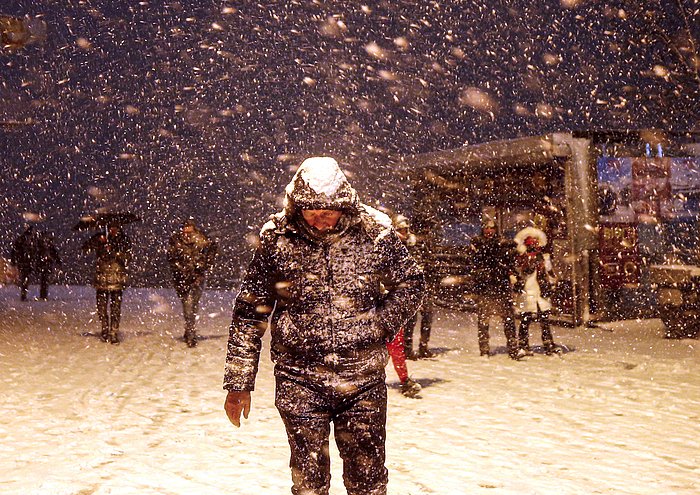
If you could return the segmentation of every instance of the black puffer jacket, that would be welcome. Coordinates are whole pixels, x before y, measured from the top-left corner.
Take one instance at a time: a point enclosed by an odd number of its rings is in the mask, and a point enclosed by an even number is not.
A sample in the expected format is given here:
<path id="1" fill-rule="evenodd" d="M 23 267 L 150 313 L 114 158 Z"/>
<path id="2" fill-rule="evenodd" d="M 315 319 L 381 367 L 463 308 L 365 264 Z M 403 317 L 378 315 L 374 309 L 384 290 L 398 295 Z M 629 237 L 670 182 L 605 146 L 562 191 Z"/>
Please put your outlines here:
<path id="1" fill-rule="evenodd" d="M 510 276 L 515 275 L 516 247 L 514 242 L 497 237 L 487 238 L 482 235 L 473 239 L 471 245 L 471 259 L 472 277 L 474 283 L 473 287 L 476 294 L 492 297 L 496 297 L 512 300 L 512 292 Z"/>
<path id="2" fill-rule="evenodd" d="M 391 340 L 405 322 L 418 309 L 424 288 L 422 273 L 401 242 L 387 216 L 359 202 L 354 191 L 338 168 L 340 186 L 329 196 L 323 193 L 314 194 L 309 185 L 314 180 L 300 168 L 287 190 L 284 211 L 274 216 L 261 230 L 260 241 L 235 302 L 228 346 L 224 388 L 231 390 L 253 390 L 262 338 L 271 314 L 272 356 L 277 374 L 284 374 L 312 386 L 316 383 L 320 386 L 337 383 L 339 389 L 354 390 L 368 383 L 383 380 L 387 359 L 386 342 Z M 335 233 L 320 236 L 300 218 L 300 209 L 342 209 L 343 214 Z"/>

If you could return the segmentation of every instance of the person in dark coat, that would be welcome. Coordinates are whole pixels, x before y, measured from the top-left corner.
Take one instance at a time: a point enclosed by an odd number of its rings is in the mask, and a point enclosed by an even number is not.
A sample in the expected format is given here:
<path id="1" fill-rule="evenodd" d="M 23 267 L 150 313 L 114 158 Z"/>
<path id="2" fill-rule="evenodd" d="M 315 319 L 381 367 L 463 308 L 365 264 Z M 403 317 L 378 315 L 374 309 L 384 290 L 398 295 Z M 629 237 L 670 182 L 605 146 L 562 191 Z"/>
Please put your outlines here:
<path id="1" fill-rule="evenodd" d="M 37 233 L 35 227 L 30 225 L 15 241 L 10 256 L 10 262 L 17 268 L 20 288 L 20 299 L 25 302 L 27 298 L 30 277 L 32 273 L 36 248 Z"/>
<path id="2" fill-rule="evenodd" d="M 431 358 L 436 356 L 429 348 L 433 315 L 433 304 L 430 289 L 437 281 L 428 280 L 432 283 L 426 284 L 426 295 L 420 308 L 410 319 L 403 330 L 404 353 L 407 359 L 414 360 L 421 358 Z M 397 215 L 394 219 L 394 226 L 400 238 L 407 248 L 409 252 L 417 261 L 426 274 L 430 274 L 429 265 L 429 255 L 426 244 L 419 244 L 416 237 L 410 230 L 410 223 L 404 215 Z M 413 350 L 413 334 L 420 315 L 420 338 L 417 352 Z"/>
<path id="3" fill-rule="evenodd" d="M 546 234 L 541 230 L 534 227 L 527 227 L 516 233 L 515 240 L 518 245 L 518 255 L 516 261 L 517 278 L 516 289 L 516 308 L 521 317 L 521 322 L 518 331 L 518 338 L 520 351 L 527 356 L 533 354 L 529 344 L 529 327 L 532 322 L 536 321 L 540 323 L 544 353 L 550 355 L 561 351 L 554 343 L 549 318 L 552 309 L 551 294 L 556 280 L 550 255 L 542 250 L 547 244 Z"/>
<path id="4" fill-rule="evenodd" d="M 199 303 L 204 288 L 206 273 L 212 264 L 217 251 L 217 244 L 206 236 L 202 231 L 198 229 L 194 221 L 190 219 L 184 222 L 180 231 L 174 234 L 170 239 L 168 253 L 168 258 L 176 292 L 182 303 L 185 326 L 184 340 L 189 347 L 195 347 L 197 343 L 197 337 L 195 327 Z"/>
<path id="5" fill-rule="evenodd" d="M 54 244 L 52 234 L 45 232 L 39 232 L 37 243 L 36 260 L 35 266 L 40 282 L 40 299 L 47 300 L 50 277 L 55 267 L 61 265 L 61 260 Z"/>
<path id="6" fill-rule="evenodd" d="M 93 284 L 96 290 L 96 296 L 97 310 L 101 325 L 101 336 L 104 341 L 117 344 L 121 341 L 118 333 L 121 314 L 122 295 L 128 281 L 128 264 L 132 255 L 131 241 L 118 225 L 111 225 L 103 232 L 97 233 L 84 243 L 83 250 L 87 253 L 94 253 L 96 257 Z"/>
<path id="7" fill-rule="evenodd" d="M 502 321 L 507 344 L 508 354 L 513 359 L 519 359 L 514 316 L 511 280 L 515 273 L 515 243 L 501 238 L 497 233 L 495 222 L 488 218 L 483 224 L 481 235 L 474 238 L 471 243 L 471 262 L 477 308 L 478 339 L 480 355 L 489 357 L 490 353 L 489 336 L 489 322 L 492 317 L 498 317 Z"/>
<path id="8" fill-rule="evenodd" d="M 20 296 L 22 302 L 27 300 L 28 289 L 32 273 L 36 273 L 39 277 L 40 287 L 40 299 L 46 300 L 48 296 L 49 279 L 55 265 L 60 265 L 61 261 L 50 234 L 38 230 L 33 226 L 29 226 L 14 242 L 10 258 L 12 263 L 17 269 L 19 274 Z"/>
<path id="9" fill-rule="evenodd" d="M 291 451 L 292 493 L 296 495 L 328 495 L 330 483 L 330 462 L 328 445 L 331 424 L 343 464 L 343 478 L 348 495 L 385 495 L 388 478 L 385 461 L 387 391 L 385 383 L 385 367 L 388 362 L 387 345 L 419 306 L 424 284 L 422 273 L 401 242 L 386 215 L 361 203 L 335 160 L 328 157 L 316 157 L 305 160 L 286 189 L 284 209 L 263 226 L 258 245 L 234 304 L 227 351 L 224 386 L 228 392 L 225 403 L 226 414 L 235 426 L 240 426 L 240 416 L 248 417 L 261 348 L 261 339 L 269 323 L 271 330 L 271 352 L 276 382 L 276 405 L 285 426 Z"/>

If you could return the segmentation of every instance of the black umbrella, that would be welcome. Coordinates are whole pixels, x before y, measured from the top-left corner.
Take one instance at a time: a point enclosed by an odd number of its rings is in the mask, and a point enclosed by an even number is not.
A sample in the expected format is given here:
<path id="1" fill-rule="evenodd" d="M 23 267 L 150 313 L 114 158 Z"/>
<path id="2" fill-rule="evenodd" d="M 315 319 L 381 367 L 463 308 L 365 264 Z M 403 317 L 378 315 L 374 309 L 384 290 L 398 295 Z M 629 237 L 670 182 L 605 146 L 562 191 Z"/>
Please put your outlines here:
<path id="1" fill-rule="evenodd" d="M 117 212 L 113 213 L 100 213 L 93 215 L 89 215 L 82 217 L 78 223 L 72 229 L 78 231 L 92 230 L 106 228 L 110 226 L 122 226 L 139 221 L 141 220 L 138 216 L 132 213 L 124 212 Z"/>

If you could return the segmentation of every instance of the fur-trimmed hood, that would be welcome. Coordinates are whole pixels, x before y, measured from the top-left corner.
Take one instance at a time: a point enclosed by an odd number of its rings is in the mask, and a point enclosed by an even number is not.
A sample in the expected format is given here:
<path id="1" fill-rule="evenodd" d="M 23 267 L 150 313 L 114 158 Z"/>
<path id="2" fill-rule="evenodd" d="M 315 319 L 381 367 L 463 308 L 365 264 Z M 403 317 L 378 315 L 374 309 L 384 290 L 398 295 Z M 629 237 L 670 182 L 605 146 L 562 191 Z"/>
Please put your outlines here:
<path id="1" fill-rule="evenodd" d="M 539 247 L 544 247 L 547 243 L 547 237 L 543 230 L 533 227 L 525 227 L 515 234 L 514 240 L 517 245 L 517 249 L 518 253 L 522 253 L 526 252 L 525 240 L 530 237 L 534 238 L 538 241 Z"/>

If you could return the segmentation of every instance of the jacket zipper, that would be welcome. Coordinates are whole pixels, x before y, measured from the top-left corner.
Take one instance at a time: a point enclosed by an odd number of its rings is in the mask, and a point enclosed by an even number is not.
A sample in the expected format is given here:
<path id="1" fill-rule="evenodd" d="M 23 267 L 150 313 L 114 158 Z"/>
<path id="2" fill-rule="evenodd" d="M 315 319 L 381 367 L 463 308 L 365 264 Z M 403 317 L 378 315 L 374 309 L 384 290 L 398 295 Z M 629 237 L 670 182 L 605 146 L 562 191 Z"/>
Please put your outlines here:
<path id="1" fill-rule="evenodd" d="M 332 346 L 332 349 L 336 349 L 336 344 L 335 340 L 336 338 L 332 315 L 333 283 L 333 279 L 332 264 L 330 256 L 330 245 L 324 243 L 323 248 L 327 272 L 326 282 L 329 289 L 328 293 L 329 323 L 330 334 Z M 333 363 L 333 367 L 335 370 L 335 360 Z"/>

